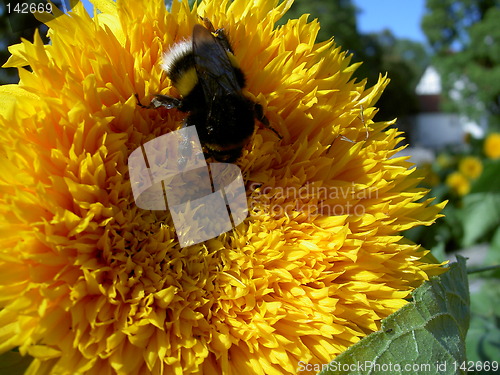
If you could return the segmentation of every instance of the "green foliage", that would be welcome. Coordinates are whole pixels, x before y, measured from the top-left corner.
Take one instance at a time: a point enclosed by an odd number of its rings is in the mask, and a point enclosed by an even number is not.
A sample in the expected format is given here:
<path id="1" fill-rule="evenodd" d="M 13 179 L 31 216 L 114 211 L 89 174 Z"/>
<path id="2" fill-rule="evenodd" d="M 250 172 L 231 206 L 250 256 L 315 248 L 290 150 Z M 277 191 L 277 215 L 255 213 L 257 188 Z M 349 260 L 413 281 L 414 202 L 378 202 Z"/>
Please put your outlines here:
<path id="1" fill-rule="evenodd" d="M 428 62 L 427 53 L 424 46 L 420 43 L 405 39 L 397 39 L 390 31 L 386 30 L 376 34 L 362 35 L 362 51 L 357 55 L 363 62 L 357 73 L 358 78 L 368 77 L 370 83 L 374 83 L 380 74 L 387 72 L 390 79 L 390 83 L 377 103 L 379 109 L 378 120 L 391 120 L 413 114 L 419 109 L 415 92 L 416 85 Z"/>
<path id="2" fill-rule="evenodd" d="M 449 252 L 481 243 L 491 242 L 496 229 L 500 226 L 500 192 L 498 188 L 500 184 L 500 160 L 492 160 L 485 158 L 475 150 L 466 153 L 456 153 L 445 151 L 438 155 L 436 162 L 432 165 L 427 165 L 420 168 L 424 176 L 422 183 L 423 187 L 432 188 L 429 195 L 435 197 L 437 202 L 448 200 L 449 202 L 443 211 L 444 217 L 439 219 L 437 223 L 429 228 L 418 228 L 407 232 L 407 237 L 429 249 L 442 245 Z M 477 178 L 466 176 L 460 171 L 462 163 L 467 159 L 473 158 L 482 170 Z M 450 181 L 450 177 L 457 174 L 462 176 L 465 191 L 461 192 L 457 190 Z M 475 146 L 482 149 L 482 141 Z"/>
<path id="3" fill-rule="evenodd" d="M 444 91 L 454 98 L 448 97 L 445 108 L 465 114 L 472 118 L 478 119 L 483 116 L 485 112 L 489 114 L 493 126 L 498 127 L 500 123 L 500 87 L 497 83 L 500 79 L 500 29 L 497 24 L 500 17 L 500 0 L 427 0 L 427 12 L 423 19 L 422 24 L 423 29 L 435 54 L 434 63 L 441 73 Z"/>
<path id="4" fill-rule="evenodd" d="M 465 352 L 465 339 L 469 324 L 469 304 L 468 283 L 465 267 L 465 259 L 460 257 L 457 263 L 452 264 L 448 272 L 425 283 L 413 293 L 413 301 L 383 321 L 381 330 L 368 336 L 337 357 L 320 375 L 351 374 L 380 374 L 417 373 L 463 374 L 467 372 L 456 368 L 456 364 L 466 361 Z M 370 368 L 365 365 L 369 362 L 373 363 Z"/>

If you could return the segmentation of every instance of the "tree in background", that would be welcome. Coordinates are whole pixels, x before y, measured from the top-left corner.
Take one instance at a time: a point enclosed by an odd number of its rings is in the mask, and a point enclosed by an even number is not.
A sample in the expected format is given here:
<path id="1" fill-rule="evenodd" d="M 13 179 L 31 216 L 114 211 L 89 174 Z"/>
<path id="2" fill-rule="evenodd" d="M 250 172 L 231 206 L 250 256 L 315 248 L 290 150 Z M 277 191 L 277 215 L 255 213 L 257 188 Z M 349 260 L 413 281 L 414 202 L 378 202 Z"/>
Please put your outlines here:
<path id="1" fill-rule="evenodd" d="M 406 117 L 418 111 L 418 105 L 415 88 L 429 60 L 426 50 L 421 43 L 405 39 L 397 39 L 388 29 L 378 33 L 361 35 L 361 49 L 355 56 L 364 62 L 357 73 L 358 78 L 368 77 L 370 83 L 374 83 L 380 73 L 387 72 L 391 81 L 378 102 L 380 110 L 378 115 L 380 120 L 390 120 L 394 118 L 400 119 L 399 126 L 403 125 Z"/>
<path id="2" fill-rule="evenodd" d="M 318 41 L 323 41 L 335 36 L 335 42 L 339 45 L 346 47 L 347 46 L 354 51 L 360 50 L 361 40 L 357 27 L 356 17 L 357 9 L 351 0 L 295 0 L 290 10 L 286 15 L 289 18 L 296 18 L 303 14 L 311 14 L 314 18 L 318 18 L 321 23 L 321 27 L 318 37 Z"/>
<path id="3" fill-rule="evenodd" d="M 449 96 L 445 104 L 446 109 L 463 113 L 473 119 L 477 120 L 488 114 L 490 126 L 500 128 L 500 28 L 498 24 L 500 17 L 500 0 L 426 0 L 427 11 L 421 24 L 435 55 L 433 62 L 442 75 L 443 91 Z"/>
<path id="4" fill-rule="evenodd" d="M 374 84 L 377 80 L 380 73 L 389 75 L 391 81 L 378 102 L 380 109 L 376 117 L 380 120 L 391 120 L 395 118 L 403 118 L 417 111 L 417 103 L 415 91 L 415 87 L 429 60 L 424 45 L 414 41 L 398 39 L 388 30 L 371 34 L 362 34 L 358 31 L 356 16 L 359 11 L 351 0 L 296 0 L 287 16 L 293 19 L 305 13 L 311 14 L 312 18 L 318 18 L 321 24 L 321 28 L 318 37 L 319 41 L 326 40 L 333 36 L 336 44 L 353 54 L 353 61 L 364 62 L 354 74 L 356 78 L 361 79 L 368 78 L 368 85 Z"/>

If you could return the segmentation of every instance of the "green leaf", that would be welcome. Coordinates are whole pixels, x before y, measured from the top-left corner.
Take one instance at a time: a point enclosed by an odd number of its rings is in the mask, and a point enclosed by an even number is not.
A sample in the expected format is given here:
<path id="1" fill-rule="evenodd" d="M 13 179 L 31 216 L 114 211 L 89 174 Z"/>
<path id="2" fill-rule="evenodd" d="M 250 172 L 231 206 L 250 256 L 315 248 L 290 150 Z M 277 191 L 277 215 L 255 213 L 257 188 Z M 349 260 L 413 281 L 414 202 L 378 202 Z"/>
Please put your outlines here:
<path id="1" fill-rule="evenodd" d="M 448 272 L 425 283 L 413 293 L 413 301 L 384 320 L 380 331 L 371 334 L 338 356 L 330 364 L 326 365 L 320 375 L 349 374 L 408 374 L 413 373 L 438 374 L 465 374 L 466 372 L 455 368 L 455 364 L 465 361 L 465 339 L 469 324 L 469 296 L 464 257 L 457 257 L 457 263 L 452 264 Z"/>
<path id="2" fill-rule="evenodd" d="M 466 247 L 470 246 L 478 241 L 483 242 L 488 239 L 484 237 L 491 231 L 499 226 L 500 226 L 500 193 L 480 193 L 470 194 L 464 197 L 463 202 L 463 223 L 464 231 L 463 246 Z"/>
<path id="3" fill-rule="evenodd" d="M 0 374 L 11 375 L 23 375 L 33 359 L 33 358 L 27 355 L 23 356 L 18 352 L 14 351 L 10 351 L 0 355 Z"/>

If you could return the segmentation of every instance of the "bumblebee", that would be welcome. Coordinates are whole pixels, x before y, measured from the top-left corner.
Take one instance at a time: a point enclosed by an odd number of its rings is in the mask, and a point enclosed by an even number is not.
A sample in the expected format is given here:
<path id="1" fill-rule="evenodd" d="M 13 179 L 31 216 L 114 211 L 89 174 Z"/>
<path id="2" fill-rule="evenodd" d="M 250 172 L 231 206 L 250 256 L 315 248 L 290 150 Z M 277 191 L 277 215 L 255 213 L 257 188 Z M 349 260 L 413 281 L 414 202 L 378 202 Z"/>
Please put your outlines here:
<path id="1" fill-rule="evenodd" d="M 205 26 L 198 24 L 194 26 L 191 39 L 176 44 L 164 57 L 162 66 L 182 98 L 180 99 L 164 95 L 155 95 L 148 108 L 165 107 L 169 109 L 175 108 L 188 114 L 184 122 L 184 126 L 195 126 L 206 156 L 212 157 L 219 162 L 233 162 L 240 158 L 242 151 L 250 141 L 255 129 L 255 118 L 282 138 L 270 125 L 261 106 L 243 95 L 242 90 L 245 86 L 245 76 L 238 66 L 231 46 L 222 28 L 216 31 L 208 19 L 203 18 Z"/>

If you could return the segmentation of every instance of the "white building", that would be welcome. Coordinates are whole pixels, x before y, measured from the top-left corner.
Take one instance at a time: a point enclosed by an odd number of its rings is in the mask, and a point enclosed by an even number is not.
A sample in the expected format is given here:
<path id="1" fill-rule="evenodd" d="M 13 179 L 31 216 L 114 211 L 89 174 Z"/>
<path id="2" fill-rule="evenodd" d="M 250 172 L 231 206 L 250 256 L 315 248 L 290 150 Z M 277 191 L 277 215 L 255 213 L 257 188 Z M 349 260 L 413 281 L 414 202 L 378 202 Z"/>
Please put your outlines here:
<path id="1" fill-rule="evenodd" d="M 485 135 L 486 124 L 479 124 L 459 114 L 442 112 L 440 109 L 440 103 L 442 92 L 442 88 L 440 75 L 434 67 L 428 66 L 416 88 L 416 92 L 418 96 L 420 105 L 420 112 L 414 117 L 414 128 L 411 135 L 411 146 L 424 147 L 434 149 L 439 149 L 449 145 L 463 145 L 467 133 L 479 139 Z M 459 92 L 460 81 L 457 81 L 457 92 Z"/>

